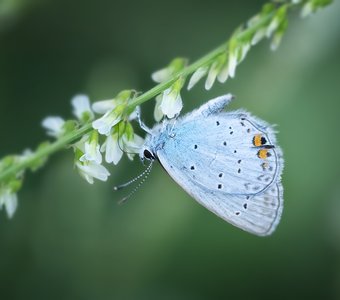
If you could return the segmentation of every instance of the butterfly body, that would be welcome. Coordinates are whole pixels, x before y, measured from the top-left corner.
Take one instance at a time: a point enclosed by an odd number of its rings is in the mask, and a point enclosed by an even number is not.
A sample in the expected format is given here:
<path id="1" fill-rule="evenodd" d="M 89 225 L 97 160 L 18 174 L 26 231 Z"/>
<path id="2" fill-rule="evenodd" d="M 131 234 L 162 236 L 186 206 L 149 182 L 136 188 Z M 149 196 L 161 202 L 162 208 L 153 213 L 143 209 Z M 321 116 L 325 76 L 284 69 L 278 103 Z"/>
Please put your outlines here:
<path id="1" fill-rule="evenodd" d="M 196 110 L 176 120 L 169 120 L 155 126 L 146 138 L 144 146 L 140 154 L 141 158 L 158 159 L 162 166 L 178 184 L 202 205 L 226 221 L 242 229 L 257 235 L 263 236 L 271 234 L 275 229 L 280 219 L 283 206 L 283 195 L 281 181 L 283 162 L 281 149 L 277 146 L 274 132 L 270 125 L 244 111 L 223 112 L 223 110 L 232 99 L 232 95 L 228 94 L 211 100 Z"/>

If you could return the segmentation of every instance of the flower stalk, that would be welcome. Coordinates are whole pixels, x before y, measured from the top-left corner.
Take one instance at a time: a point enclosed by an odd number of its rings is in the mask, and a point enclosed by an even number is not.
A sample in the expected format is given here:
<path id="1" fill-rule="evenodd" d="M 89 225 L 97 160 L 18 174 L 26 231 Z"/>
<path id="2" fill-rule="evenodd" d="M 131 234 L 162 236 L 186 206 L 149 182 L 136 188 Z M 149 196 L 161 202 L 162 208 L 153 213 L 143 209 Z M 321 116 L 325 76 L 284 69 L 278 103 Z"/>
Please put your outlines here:
<path id="1" fill-rule="evenodd" d="M 77 119 L 64 121 L 61 117 L 50 117 L 44 120 L 43 125 L 51 136 L 57 139 L 53 142 L 44 142 L 34 151 L 29 151 L 22 155 L 14 155 L 0 160 L 0 210 L 4 205 L 10 218 L 14 213 L 17 203 L 16 193 L 19 188 L 13 188 L 13 185 L 21 186 L 25 170 L 29 169 L 34 171 L 44 165 L 50 155 L 72 145 L 75 152 L 75 165 L 80 173 L 89 183 L 93 183 L 93 178 L 105 181 L 110 174 L 102 164 L 102 157 L 100 152 L 105 152 L 105 162 L 117 164 L 123 154 L 123 150 L 128 152 L 128 156 L 131 160 L 133 155 L 143 143 L 143 139 L 134 133 L 130 121 L 135 118 L 137 107 L 147 101 L 156 98 L 155 120 L 159 121 L 163 117 L 173 118 L 179 114 L 182 108 L 181 90 L 188 81 L 187 87 L 190 91 L 199 80 L 206 77 L 205 87 L 207 90 L 213 87 L 216 79 L 223 84 L 228 78 L 234 78 L 237 67 L 244 59 L 251 48 L 265 38 L 271 38 L 271 49 L 275 50 L 279 45 L 288 25 L 287 16 L 288 12 L 295 8 L 301 8 L 301 15 L 306 16 L 331 3 L 331 0 L 277 0 L 264 5 L 261 11 L 247 22 L 245 26 L 238 27 L 228 40 L 201 58 L 190 64 L 183 58 L 176 58 L 166 67 L 152 74 L 153 80 L 159 83 L 146 92 L 139 94 L 132 90 L 121 91 L 115 98 L 94 103 L 91 107 L 88 97 L 84 95 L 78 95 L 72 99 L 73 113 Z M 105 137 L 106 141 L 101 145 L 101 140 Z M 189 75 L 193 76 L 187 81 Z M 101 114 L 100 118 L 95 114 Z"/>
<path id="2" fill-rule="evenodd" d="M 4 170 L 0 174 L 0 183 L 15 175 L 28 168 L 35 163 L 35 162 L 48 157 L 52 154 L 62 149 L 78 140 L 85 134 L 91 131 L 92 127 L 91 123 L 88 123 L 80 128 L 70 132 L 54 142 L 47 145 L 36 151 L 30 156 L 17 163 L 13 164 Z"/>

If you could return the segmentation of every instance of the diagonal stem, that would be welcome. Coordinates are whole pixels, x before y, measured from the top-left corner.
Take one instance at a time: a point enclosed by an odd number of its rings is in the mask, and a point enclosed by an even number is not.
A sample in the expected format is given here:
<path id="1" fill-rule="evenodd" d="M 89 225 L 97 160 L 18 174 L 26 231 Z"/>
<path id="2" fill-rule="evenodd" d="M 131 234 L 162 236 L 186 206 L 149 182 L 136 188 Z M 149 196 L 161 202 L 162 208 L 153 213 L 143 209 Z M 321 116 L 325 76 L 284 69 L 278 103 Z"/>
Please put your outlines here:
<path id="1" fill-rule="evenodd" d="M 85 134 L 92 130 L 92 124 L 88 123 L 77 129 L 63 136 L 54 142 L 39 150 L 38 150 L 26 159 L 14 164 L 0 173 L 0 183 L 5 180 L 15 176 L 29 167 L 37 160 L 47 157 L 56 152 L 77 141 Z M 218 56 L 228 51 L 229 40 L 199 59 L 175 74 L 170 79 L 159 84 L 130 101 L 130 102 L 126 110 L 131 111 L 137 106 L 155 97 L 171 86 L 179 77 L 186 77 L 195 72 L 198 68 L 210 65 Z M 275 10 L 262 17 L 258 22 L 241 31 L 232 37 L 233 39 L 242 40 L 254 34 L 259 29 L 268 23 L 273 17 L 277 10 Z M 298 4 L 286 4 L 288 8 L 298 6 Z"/>

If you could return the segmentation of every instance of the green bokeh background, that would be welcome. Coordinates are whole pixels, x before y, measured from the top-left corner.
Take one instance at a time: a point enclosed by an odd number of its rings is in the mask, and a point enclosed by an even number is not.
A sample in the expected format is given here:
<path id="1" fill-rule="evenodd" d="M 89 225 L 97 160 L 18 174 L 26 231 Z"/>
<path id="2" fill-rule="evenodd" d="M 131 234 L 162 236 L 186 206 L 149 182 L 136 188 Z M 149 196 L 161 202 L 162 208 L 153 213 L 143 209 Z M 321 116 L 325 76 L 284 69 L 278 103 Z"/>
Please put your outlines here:
<path id="1" fill-rule="evenodd" d="M 9 221 L 4 212 L 0 212 L 0 299 L 336 299 L 340 299 L 340 132 L 339 128 L 340 98 L 340 4 L 336 0 L 334 5 L 303 21 L 295 14 L 291 15 L 288 31 L 279 50 L 272 53 L 267 41 L 254 48 L 237 70 L 237 77 L 206 92 L 201 82 L 189 93 L 184 91 L 185 111 L 189 111 L 210 98 L 229 92 L 238 96 L 230 108 L 244 108 L 269 122 L 278 124 L 278 139 L 284 151 L 285 165 L 283 180 L 285 191 L 285 207 L 282 220 L 276 232 L 269 238 L 255 237 L 226 223 L 199 205 L 169 178 L 160 166 L 156 166 L 145 184 L 125 206 L 119 206 L 115 203 L 129 191 L 114 193 L 112 187 L 137 175 L 143 169 L 137 158 L 133 163 L 125 159 L 116 167 L 111 167 L 112 175 L 108 182 L 89 185 L 74 171 L 72 152 L 66 151 L 54 155 L 44 169 L 33 175 L 29 173 L 19 194 L 19 208 L 13 220 Z M 0 0 L 0 156 L 10 153 L 19 153 L 27 147 L 33 148 L 46 137 L 39 123 L 47 115 L 71 116 L 69 99 L 78 92 L 88 93 L 93 101 L 111 97 L 122 89 L 129 88 L 145 91 L 153 86 L 149 74 L 165 65 L 177 55 L 195 60 L 225 40 L 236 26 L 258 12 L 264 1 L 155 1 L 29 0 Z M 143 118 L 150 127 L 153 123 L 153 101 L 142 106 Z"/>

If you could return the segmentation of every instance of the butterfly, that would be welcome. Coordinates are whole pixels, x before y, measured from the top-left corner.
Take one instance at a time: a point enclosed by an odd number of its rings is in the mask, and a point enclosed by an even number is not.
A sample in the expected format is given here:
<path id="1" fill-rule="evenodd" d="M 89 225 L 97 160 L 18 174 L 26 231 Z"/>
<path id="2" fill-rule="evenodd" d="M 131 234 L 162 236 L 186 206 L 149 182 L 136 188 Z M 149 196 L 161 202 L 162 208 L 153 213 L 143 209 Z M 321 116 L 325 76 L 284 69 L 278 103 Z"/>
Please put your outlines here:
<path id="1" fill-rule="evenodd" d="M 165 120 L 161 123 L 156 125 L 149 131 L 139 155 L 142 160 L 146 159 L 153 161 L 158 160 L 170 176 L 189 194 L 199 203 L 224 220 L 246 231 L 259 236 L 266 236 L 271 234 L 276 228 L 280 220 L 283 208 L 283 188 L 281 182 L 281 176 L 284 164 L 281 149 L 277 144 L 273 127 L 267 123 L 242 110 L 226 112 L 225 108 L 234 97 L 230 93 L 210 100 L 199 108 L 177 119 Z"/>

